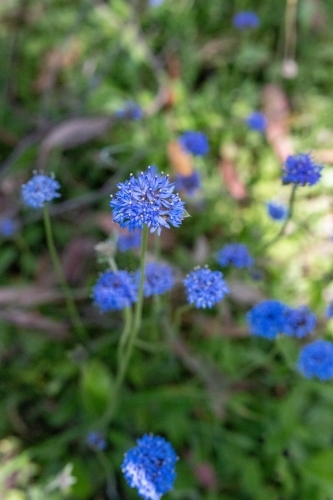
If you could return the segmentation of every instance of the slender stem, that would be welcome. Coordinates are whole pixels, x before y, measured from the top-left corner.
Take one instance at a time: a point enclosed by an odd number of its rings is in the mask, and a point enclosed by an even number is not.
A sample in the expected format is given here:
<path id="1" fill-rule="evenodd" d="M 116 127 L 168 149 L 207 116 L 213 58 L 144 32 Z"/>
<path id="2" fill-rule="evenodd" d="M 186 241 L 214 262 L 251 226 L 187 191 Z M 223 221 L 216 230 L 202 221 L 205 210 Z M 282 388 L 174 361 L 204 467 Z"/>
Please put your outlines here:
<path id="1" fill-rule="evenodd" d="M 189 304 L 185 304 L 183 305 L 178 307 L 175 312 L 174 328 L 177 333 L 179 332 L 179 330 L 181 323 L 181 318 L 183 314 L 192 309 L 193 306 Z"/>
<path id="2" fill-rule="evenodd" d="M 78 338 L 83 342 L 87 339 L 87 335 L 74 301 L 71 290 L 64 276 L 60 261 L 57 252 L 54 242 L 51 223 L 49 213 L 46 205 L 44 205 L 43 210 L 44 225 L 45 229 L 47 243 L 50 254 L 57 277 L 66 299 L 66 306 L 74 328 L 74 330 Z"/>
<path id="3" fill-rule="evenodd" d="M 123 309 L 124 325 L 123 331 L 121 333 L 119 342 L 118 347 L 117 358 L 118 356 L 118 366 L 120 366 L 124 351 L 131 331 L 132 319 L 132 309 L 131 307 L 127 307 Z"/>
<path id="4" fill-rule="evenodd" d="M 115 488 L 115 483 L 114 474 L 111 473 L 110 468 L 111 465 L 108 460 L 104 452 L 100 450 L 96 450 L 96 454 L 97 458 L 101 465 L 104 470 L 106 480 L 107 492 L 107 498 L 111 500 L 116 500 L 114 499 L 119 498 L 117 492 Z"/>

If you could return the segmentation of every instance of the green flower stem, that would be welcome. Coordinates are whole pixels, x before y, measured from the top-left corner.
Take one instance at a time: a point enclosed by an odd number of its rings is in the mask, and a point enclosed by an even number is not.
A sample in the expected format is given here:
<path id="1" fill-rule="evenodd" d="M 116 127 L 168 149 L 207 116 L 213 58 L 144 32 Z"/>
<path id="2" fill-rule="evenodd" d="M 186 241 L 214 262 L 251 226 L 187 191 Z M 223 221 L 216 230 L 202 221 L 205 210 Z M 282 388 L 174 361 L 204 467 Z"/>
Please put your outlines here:
<path id="1" fill-rule="evenodd" d="M 50 216 L 46 205 L 43 206 L 43 217 L 47 243 L 53 264 L 59 283 L 63 290 L 66 300 L 66 304 L 69 316 L 70 317 L 76 334 L 79 340 L 84 343 L 87 338 L 87 335 L 74 301 L 71 290 L 64 276 L 60 261 L 58 256 L 53 237 Z"/>
<path id="2" fill-rule="evenodd" d="M 117 357 L 118 361 L 118 366 L 120 366 L 124 351 L 131 331 L 132 319 L 132 309 L 131 307 L 127 307 L 123 309 L 124 325 L 124 327 L 119 340 Z"/>
<path id="3" fill-rule="evenodd" d="M 192 305 L 190 304 L 185 304 L 183 305 L 178 307 L 175 312 L 174 329 L 178 334 L 180 328 L 181 322 L 181 318 L 183 314 L 192 309 Z"/>

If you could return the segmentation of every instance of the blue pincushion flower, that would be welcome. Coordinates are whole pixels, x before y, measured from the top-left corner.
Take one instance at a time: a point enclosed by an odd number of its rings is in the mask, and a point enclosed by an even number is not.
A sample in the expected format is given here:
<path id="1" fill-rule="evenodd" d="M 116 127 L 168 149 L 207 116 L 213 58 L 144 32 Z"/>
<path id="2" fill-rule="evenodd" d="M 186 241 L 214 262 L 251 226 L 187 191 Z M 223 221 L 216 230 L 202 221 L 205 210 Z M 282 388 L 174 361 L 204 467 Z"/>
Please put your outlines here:
<path id="1" fill-rule="evenodd" d="M 117 242 L 117 246 L 119 251 L 124 252 L 129 250 L 133 248 L 136 248 L 140 247 L 141 243 L 142 236 L 142 232 L 140 229 L 136 229 L 136 230 L 129 232 L 125 234 L 119 234 Z"/>
<path id="2" fill-rule="evenodd" d="M 186 153 L 190 153 L 197 156 L 203 156 L 209 152 L 209 146 L 208 141 L 206 135 L 201 132 L 195 131 L 186 131 L 179 139 L 179 143 L 182 148 Z"/>
<path id="3" fill-rule="evenodd" d="M 174 189 L 174 183 L 170 183 L 168 175 L 159 174 L 155 173 L 155 169 L 148 167 L 147 172 L 141 172 L 136 178 L 132 173 L 129 180 L 118 184 L 119 191 L 111 200 L 110 204 L 113 210 L 113 220 L 118 223 L 121 227 L 128 227 L 130 231 L 137 228 L 142 229 L 144 224 L 150 228 L 150 232 L 157 231 L 160 236 L 162 227 L 168 228 L 172 225 L 178 228 L 185 216 L 184 204 L 181 200 L 178 194 L 173 193 Z"/>
<path id="4" fill-rule="evenodd" d="M 137 440 L 137 446 L 131 449 L 125 454 L 121 468 L 127 483 L 131 487 L 137 489 L 139 496 L 146 500 L 160 500 L 161 496 L 171 490 L 176 476 L 175 467 L 177 456 L 171 444 L 163 437 L 145 434 L 142 438 Z"/>
<path id="5" fill-rule="evenodd" d="M 201 186 L 201 179 L 199 174 L 197 171 L 193 171 L 190 175 L 185 176 L 180 174 L 176 176 L 175 180 L 175 184 L 177 191 L 184 191 L 187 195 L 192 196 L 195 192 L 195 191 L 199 190 Z"/>
<path id="6" fill-rule="evenodd" d="M 304 346 L 300 352 L 297 365 L 298 370 L 307 378 L 314 378 L 316 377 L 323 381 L 325 381 L 333 378 L 333 343 L 324 340 L 318 339 Z"/>
<path id="7" fill-rule="evenodd" d="M 254 12 L 250 11 L 241 11 L 236 14 L 233 19 L 233 23 L 234 27 L 240 30 L 249 29 L 258 27 L 260 23 L 258 15 Z"/>
<path id="8" fill-rule="evenodd" d="M 186 277 L 183 281 L 186 291 L 187 299 L 190 304 L 194 304 L 196 308 L 212 308 L 213 305 L 221 301 L 229 291 L 228 287 L 221 272 L 211 270 L 206 266 L 203 268 L 197 267 L 190 273 Z"/>
<path id="9" fill-rule="evenodd" d="M 87 439 L 87 444 L 92 448 L 96 450 L 103 451 L 107 446 L 106 440 L 104 438 L 100 433 L 96 431 L 93 431 L 88 434 Z"/>
<path id="10" fill-rule="evenodd" d="M 52 201 L 53 199 L 62 196 L 57 192 L 60 188 L 60 185 L 58 181 L 53 178 L 55 177 L 35 173 L 31 179 L 25 184 L 23 184 L 21 190 L 24 203 L 33 208 L 42 208 L 46 202 Z"/>
<path id="11" fill-rule="evenodd" d="M 327 306 L 325 311 L 325 315 L 327 319 L 329 319 L 333 317 L 333 301 L 331 301 Z"/>
<path id="12" fill-rule="evenodd" d="M 6 217 L 0 220 L 0 233 L 3 237 L 8 238 L 9 238 L 15 234 L 18 229 L 18 223 L 14 220 L 12 218 Z"/>
<path id="13" fill-rule="evenodd" d="M 267 212 L 271 219 L 278 221 L 280 221 L 285 220 L 288 215 L 288 208 L 283 205 L 280 204 L 272 201 L 266 203 Z"/>
<path id="14" fill-rule="evenodd" d="M 315 163 L 309 154 L 300 154 L 293 156 L 288 156 L 283 169 L 284 173 L 282 179 L 283 183 L 292 183 L 296 185 L 304 186 L 307 184 L 311 186 L 316 184 L 319 180 L 321 176 L 321 171 L 323 167 Z"/>
<path id="15" fill-rule="evenodd" d="M 278 334 L 284 331 L 284 313 L 287 307 L 286 305 L 276 300 L 266 300 L 256 305 L 248 312 L 246 316 L 250 331 L 252 335 L 258 336 L 270 339 L 274 339 Z"/>
<path id="16" fill-rule="evenodd" d="M 110 271 L 110 270 L 103 273 L 99 278 L 93 289 L 93 298 L 96 305 L 104 312 L 114 310 L 120 310 L 126 307 L 128 307 L 137 300 L 137 288 L 131 275 L 131 274 L 124 270 L 118 271 Z"/>
<path id="17" fill-rule="evenodd" d="M 225 266 L 232 265 L 238 268 L 252 267 L 254 260 L 250 254 L 246 245 L 238 243 L 231 243 L 226 245 L 218 252 L 217 257 L 217 261 L 221 266 Z"/>
<path id="18" fill-rule="evenodd" d="M 265 117 L 263 113 L 259 112 L 254 112 L 247 116 L 246 121 L 247 124 L 250 129 L 260 132 L 264 132 L 265 131 L 267 126 L 267 122 Z"/>
<path id="19" fill-rule="evenodd" d="M 284 313 L 284 324 L 283 331 L 286 335 L 295 336 L 299 338 L 302 338 L 311 333 L 314 329 L 316 325 L 316 318 L 315 314 L 311 312 L 307 306 L 303 306 L 296 308 L 287 308 Z"/>
<path id="20" fill-rule="evenodd" d="M 145 271 L 144 294 L 146 298 L 152 295 L 156 295 L 163 294 L 170 290 L 174 285 L 174 279 L 171 268 L 167 264 L 163 264 L 155 262 L 147 263 Z M 136 282 L 139 286 L 140 276 L 140 270 L 138 270 L 135 276 Z"/>

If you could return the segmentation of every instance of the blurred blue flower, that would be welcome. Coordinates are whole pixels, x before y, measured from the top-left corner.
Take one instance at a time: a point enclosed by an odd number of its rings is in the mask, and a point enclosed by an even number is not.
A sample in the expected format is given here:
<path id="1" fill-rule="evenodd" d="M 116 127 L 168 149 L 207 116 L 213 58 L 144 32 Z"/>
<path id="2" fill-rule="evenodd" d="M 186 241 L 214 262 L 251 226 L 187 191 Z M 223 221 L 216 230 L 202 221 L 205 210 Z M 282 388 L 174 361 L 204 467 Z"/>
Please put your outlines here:
<path id="1" fill-rule="evenodd" d="M 18 228 L 18 224 L 14 219 L 7 217 L 5 217 L 0 220 L 0 233 L 3 237 L 8 238 L 12 236 L 17 232 Z"/>
<path id="2" fill-rule="evenodd" d="M 177 459 L 176 453 L 169 442 L 163 437 L 145 434 L 142 438 L 137 440 L 137 446 L 125 453 L 122 465 L 122 471 L 129 486 L 137 489 L 139 496 L 146 500 L 160 500 L 161 496 L 171 490 L 176 476 L 175 467 Z"/>
<path id="3" fill-rule="evenodd" d="M 140 105 L 130 100 L 125 102 L 123 107 L 119 109 L 115 112 L 116 117 L 121 118 L 126 118 L 134 120 L 139 120 L 143 118 L 143 111 Z"/>
<path id="4" fill-rule="evenodd" d="M 141 243 L 142 235 L 142 231 L 141 229 L 137 229 L 135 230 L 130 232 L 124 233 L 118 235 L 117 246 L 119 251 L 124 252 L 129 250 L 133 248 L 137 248 L 140 247 Z"/>
<path id="5" fill-rule="evenodd" d="M 243 244 L 239 243 L 231 243 L 226 245 L 218 252 L 217 257 L 217 261 L 221 266 L 225 266 L 232 265 L 238 268 L 252 267 L 254 261 L 253 257 L 249 253 L 247 246 Z"/>
<path id="6" fill-rule="evenodd" d="M 233 19 L 233 23 L 234 27 L 240 30 L 248 29 L 252 28 L 256 28 L 258 27 L 260 23 L 258 15 L 254 12 L 250 11 L 241 11 L 236 14 Z"/>
<path id="7" fill-rule="evenodd" d="M 25 184 L 23 184 L 21 190 L 24 203 L 33 208 L 42 208 L 46 202 L 52 201 L 53 199 L 62 196 L 57 192 L 60 188 L 60 185 L 58 181 L 53 178 L 55 177 L 35 173 L 31 179 Z"/>
<path id="8" fill-rule="evenodd" d="M 252 335 L 258 336 L 270 339 L 274 339 L 278 334 L 284 331 L 284 313 L 287 306 L 276 300 L 266 300 L 256 305 L 248 312 L 246 316 L 250 331 Z"/>
<path id="9" fill-rule="evenodd" d="M 288 156 L 283 170 L 284 174 L 282 178 L 283 183 L 293 183 L 297 185 L 305 186 L 307 183 L 311 186 L 316 184 L 319 180 L 321 176 L 321 171 L 323 167 L 315 163 L 312 159 L 309 154 L 299 154 L 294 156 Z"/>
<path id="10" fill-rule="evenodd" d="M 163 264 L 155 262 L 146 264 L 145 274 L 144 293 L 145 297 L 148 297 L 152 295 L 156 295 L 163 294 L 170 290 L 174 285 L 174 279 L 171 268 L 167 264 Z M 139 285 L 140 277 L 140 270 L 138 270 L 135 275 L 135 279 L 138 286 Z"/>
<path id="11" fill-rule="evenodd" d="M 199 190 L 201 186 L 201 179 L 199 174 L 197 171 L 193 171 L 190 175 L 186 176 L 178 174 L 175 179 L 175 186 L 177 191 L 184 191 L 187 195 L 192 196 L 195 192 L 195 191 Z"/>
<path id="12" fill-rule="evenodd" d="M 316 340 L 304 346 L 300 352 L 297 365 L 298 370 L 307 378 L 314 378 L 316 377 L 323 381 L 325 381 L 333 378 L 333 344 L 329 341 L 321 340 Z"/>
<path id="13" fill-rule="evenodd" d="M 331 301 L 327 306 L 325 311 L 325 315 L 327 319 L 329 319 L 333 317 L 333 301 Z"/>
<path id="14" fill-rule="evenodd" d="M 100 433 L 96 431 L 93 431 L 88 434 L 87 439 L 87 444 L 92 448 L 96 450 L 103 451 L 107 446 L 106 440 L 104 438 Z"/>
<path id="15" fill-rule="evenodd" d="M 287 308 L 284 313 L 284 324 L 283 331 L 286 335 L 295 336 L 301 338 L 311 333 L 314 329 L 316 325 L 316 318 L 315 314 L 311 312 L 307 306 L 302 306 L 297 308 Z"/>
<path id="16" fill-rule="evenodd" d="M 157 7 L 161 5 L 165 1 L 163 0 L 148 0 L 150 6 L 153 7 Z"/>
<path id="17" fill-rule="evenodd" d="M 105 271 L 99 278 L 93 289 L 93 298 L 96 305 L 104 312 L 114 310 L 120 310 L 131 305 L 131 304 L 137 300 L 137 288 L 134 282 L 132 275 L 126 271 L 123 270 L 119 271 Z"/>
<path id="18" fill-rule="evenodd" d="M 208 141 L 206 135 L 201 132 L 195 131 L 186 131 L 179 139 L 179 143 L 182 148 L 186 153 L 190 153 L 197 156 L 203 156 L 209 152 L 209 146 Z"/>
<path id="19" fill-rule="evenodd" d="M 168 175 L 156 174 L 154 168 L 148 168 L 146 172 L 142 172 L 136 177 L 131 174 L 130 179 L 117 185 L 119 191 L 111 200 L 110 204 L 113 210 L 113 220 L 118 223 L 121 227 L 127 227 L 131 231 L 137 228 L 142 229 L 144 224 L 150 227 L 150 232 L 157 231 L 160 236 L 162 227 L 170 228 L 170 224 L 178 228 L 185 216 L 184 204 L 181 200 L 178 194 L 173 193 L 174 189 L 174 183 L 170 183 Z"/>
<path id="20" fill-rule="evenodd" d="M 190 273 L 186 277 L 183 281 L 186 289 L 187 299 L 190 304 L 194 304 L 196 308 L 212 308 L 213 305 L 221 301 L 229 291 L 228 287 L 221 272 L 211 270 L 206 266 L 203 268 L 197 267 Z"/>
<path id="21" fill-rule="evenodd" d="M 288 215 L 288 208 L 283 205 L 280 204 L 272 201 L 270 201 L 266 203 L 267 212 L 271 219 L 278 221 L 280 221 L 285 220 Z"/>
<path id="22" fill-rule="evenodd" d="M 259 112 L 254 112 L 247 116 L 246 121 L 247 124 L 250 129 L 260 132 L 264 132 L 265 131 L 267 126 L 267 122 L 265 117 L 263 113 Z"/>

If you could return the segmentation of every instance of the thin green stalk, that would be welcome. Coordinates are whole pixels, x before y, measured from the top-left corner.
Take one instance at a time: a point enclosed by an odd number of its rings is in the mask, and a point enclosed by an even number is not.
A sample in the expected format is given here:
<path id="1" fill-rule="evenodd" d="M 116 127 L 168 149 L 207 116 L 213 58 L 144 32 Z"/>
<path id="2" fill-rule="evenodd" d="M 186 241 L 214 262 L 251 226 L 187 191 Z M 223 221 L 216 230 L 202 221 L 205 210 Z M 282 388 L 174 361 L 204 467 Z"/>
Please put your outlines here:
<path id="1" fill-rule="evenodd" d="M 179 329 L 181 324 L 181 318 L 183 314 L 192 309 L 192 305 L 190 304 L 185 304 L 183 305 L 178 307 L 175 312 L 174 329 L 176 333 L 179 333 Z"/>
<path id="2" fill-rule="evenodd" d="M 43 206 L 43 217 L 47 243 L 53 264 L 59 283 L 63 290 L 66 300 L 66 306 L 74 328 L 74 330 L 78 338 L 83 342 L 87 339 L 87 335 L 74 301 L 71 290 L 64 276 L 60 261 L 57 252 L 54 242 L 51 223 L 49 213 L 46 205 Z"/>
<path id="3" fill-rule="evenodd" d="M 120 340 L 119 340 L 117 356 L 118 362 L 118 366 L 120 366 L 124 351 L 131 331 L 132 319 L 132 309 L 131 307 L 127 307 L 123 309 L 124 325 L 123 330 L 120 336 Z"/>

